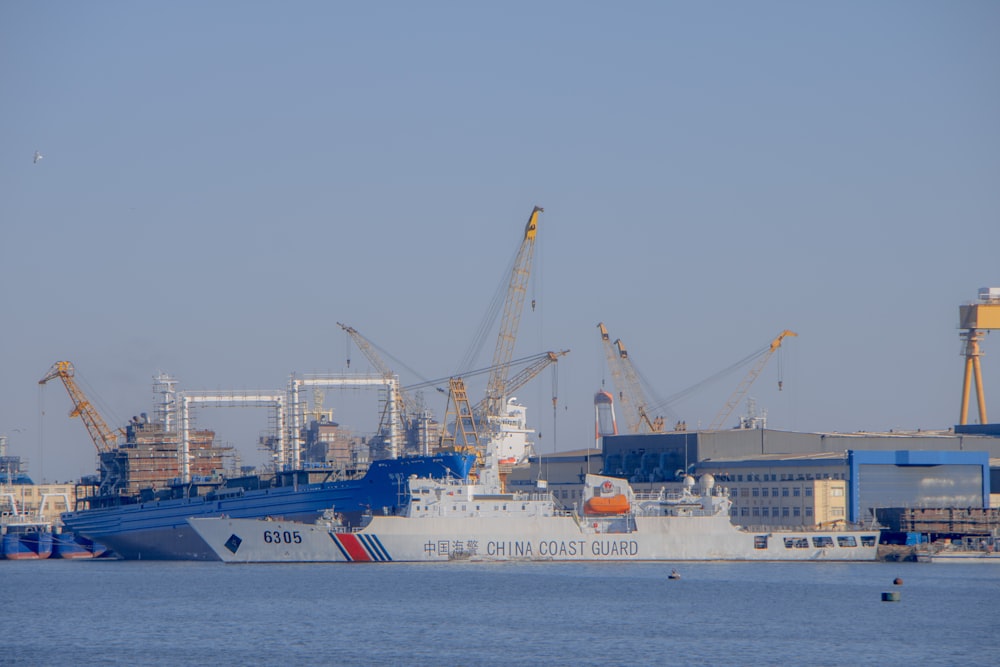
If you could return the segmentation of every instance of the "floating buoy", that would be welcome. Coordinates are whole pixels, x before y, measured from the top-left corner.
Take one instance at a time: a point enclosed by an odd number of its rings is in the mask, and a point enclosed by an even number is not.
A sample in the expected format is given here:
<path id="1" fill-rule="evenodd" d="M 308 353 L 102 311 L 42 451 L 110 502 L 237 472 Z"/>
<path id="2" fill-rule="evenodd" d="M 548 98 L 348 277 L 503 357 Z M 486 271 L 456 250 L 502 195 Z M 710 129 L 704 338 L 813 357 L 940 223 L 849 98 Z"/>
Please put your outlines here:
<path id="1" fill-rule="evenodd" d="M 900 601 L 900 592 L 883 592 L 881 597 L 882 601 L 892 602 L 896 602 Z"/>
<path id="2" fill-rule="evenodd" d="M 893 584 L 897 586 L 902 586 L 903 582 L 902 578 L 898 577 L 894 579 Z"/>

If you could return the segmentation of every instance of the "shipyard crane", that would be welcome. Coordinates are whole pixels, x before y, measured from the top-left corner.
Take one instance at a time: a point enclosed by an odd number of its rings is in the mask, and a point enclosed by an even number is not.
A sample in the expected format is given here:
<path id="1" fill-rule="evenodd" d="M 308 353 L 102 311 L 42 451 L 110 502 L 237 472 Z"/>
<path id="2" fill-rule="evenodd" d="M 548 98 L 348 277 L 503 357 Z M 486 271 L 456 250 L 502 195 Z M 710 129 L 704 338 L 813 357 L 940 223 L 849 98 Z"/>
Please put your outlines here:
<path id="1" fill-rule="evenodd" d="M 752 384 L 757 378 L 770 358 L 780 348 L 784 338 L 798 336 L 795 332 L 784 330 L 766 346 L 752 354 L 740 363 L 744 363 L 756 357 L 757 361 L 748 373 L 742 380 L 726 403 L 716 416 L 708 430 L 718 430 L 738 403 L 742 400 Z M 782 384 L 779 379 L 779 390 Z"/>
<path id="2" fill-rule="evenodd" d="M 636 370 L 621 339 L 616 339 L 613 343 L 603 322 L 597 325 L 599 329 L 608 364 L 618 393 L 621 412 L 627 419 L 626 427 L 630 433 L 648 432 L 655 433 L 662 432 L 664 424 L 663 417 L 650 418 L 647 412 L 648 403 Z"/>
<path id="3" fill-rule="evenodd" d="M 51 380 L 58 378 L 62 381 L 73 403 L 74 407 L 69 416 L 81 418 L 99 453 L 107 453 L 116 449 L 119 437 L 126 435 L 124 429 L 120 428 L 116 430 L 109 428 L 104 420 L 79 387 L 74 379 L 75 371 L 73 364 L 67 361 L 58 361 L 52 366 L 44 377 L 39 381 L 38 385 L 44 385 Z"/>
<path id="4" fill-rule="evenodd" d="M 980 425 L 988 423 L 980 359 L 982 354 L 979 345 L 984 333 L 1000 329 L 1000 288 L 994 287 L 979 288 L 978 302 L 960 306 L 960 335 L 964 342 L 965 367 L 960 410 L 959 426 L 968 424 L 969 401 L 974 377 Z"/>
<path id="5" fill-rule="evenodd" d="M 534 362 L 506 381 L 503 394 L 508 397 L 530 381 L 546 368 L 553 363 L 557 363 L 559 358 L 568 354 L 570 350 L 550 351 L 541 354 Z M 486 410 L 487 398 L 483 398 L 474 408 L 474 412 L 478 415 L 485 414 Z"/>
<path id="6" fill-rule="evenodd" d="M 626 384 L 628 391 L 633 397 L 635 404 L 635 414 L 634 419 L 630 420 L 632 432 L 642 432 L 646 431 L 654 433 L 663 432 L 664 421 L 662 417 L 651 419 L 647 413 L 648 402 L 646 398 L 636 370 L 621 339 L 617 339 L 615 343 L 624 373 Z"/>
<path id="7" fill-rule="evenodd" d="M 475 417 L 469 401 L 463 378 L 459 377 L 451 377 L 449 381 L 448 403 L 446 409 L 439 441 L 439 450 L 451 450 L 477 453 L 477 460 L 481 461 L 483 453 L 481 450 Z M 448 426 L 451 417 L 454 421 L 454 431 L 449 433 Z"/>
<path id="8" fill-rule="evenodd" d="M 339 322 L 337 324 L 349 335 L 358 347 L 382 376 L 388 378 L 396 375 L 377 352 L 373 343 L 363 336 L 354 328 Z M 409 419 L 413 414 L 412 401 L 407 393 L 401 388 L 396 393 L 396 414 L 401 423 L 404 432 L 409 424 Z"/>
<path id="9" fill-rule="evenodd" d="M 527 282 L 530 274 L 538 222 L 538 214 L 544 211 L 542 207 L 535 206 L 525 227 L 523 237 L 511 271 L 496 348 L 486 388 L 485 408 L 484 412 L 487 420 L 491 417 L 497 417 L 503 414 L 507 379 L 526 293 Z"/>

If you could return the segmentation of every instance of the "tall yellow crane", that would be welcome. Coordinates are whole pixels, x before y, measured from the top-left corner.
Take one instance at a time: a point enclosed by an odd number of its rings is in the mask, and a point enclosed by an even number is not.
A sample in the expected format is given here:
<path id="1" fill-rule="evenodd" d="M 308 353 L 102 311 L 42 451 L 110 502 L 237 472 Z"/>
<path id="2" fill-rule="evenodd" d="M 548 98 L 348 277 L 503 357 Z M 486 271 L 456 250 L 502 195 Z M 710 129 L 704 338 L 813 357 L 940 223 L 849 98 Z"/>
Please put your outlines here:
<path id="1" fill-rule="evenodd" d="M 625 346 L 620 338 L 612 342 L 608 331 L 602 321 L 598 326 L 609 367 L 618 393 L 619 411 L 626 420 L 626 427 L 629 433 L 647 432 L 652 433 L 662 432 L 664 424 L 663 417 L 650 418 L 647 412 L 648 403 L 636 370 Z"/>
<path id="2" fill-rule="evenodd" d="M 960 335 L 965 341 L 964 349 L 965 365 L 959 424 L 964 425 L 968 423 L 968 412 L 970 393 L 974 377 L 977 398 L 980 424 L 988 423 L 980 360 L 981 354 L 979 344 L 984 332 L 1000 329 L 1000 288 L 987 288 L 979 289 L 979 302 L 960 306 Z"/>
<path id="3" fill-rule="evenodd" d="M 742 380 L 726 403 L 716 416 L 708 430 L 718 430 L 731 413 L 734 408 L 743 398 L 753 383 L 757 378 L 770 358 L 780 347 L 784 338 L 798 336 L 795 332 L 784 330 L 766 346 L 751 355 L 748 360 L 757 357 L 757 361 L 748 373 Z M 782 384 L 779 380 L 779 389 Z"/>
<path id="4" fill-rule="evenodd" d="M 535 206 L 525 227 L 523 237 L 513 265 L 506 296 L 500 330 L 489 377 L 486 385 L 485 414 L 487 418 L 503 415 L 508 374 L 524 302 L 528 279 L 530 274 L 538 223 L 538 215 L 545 209 Z"/>
<path id="5" fill-rule="evenodd" d="M 67 361 L 57 361 L 40 381 L 38 385 L 43 385 L 57 377 L 62 381 L 73 403 L 74 407 L 69 416 L 81 418 L 98 451 L 103 453 L 110 452 L 117 448 L 119 437 L 126 435 L 124 429 L 111 430 L 74 380 L 75 372 L 73 364 Z"/>

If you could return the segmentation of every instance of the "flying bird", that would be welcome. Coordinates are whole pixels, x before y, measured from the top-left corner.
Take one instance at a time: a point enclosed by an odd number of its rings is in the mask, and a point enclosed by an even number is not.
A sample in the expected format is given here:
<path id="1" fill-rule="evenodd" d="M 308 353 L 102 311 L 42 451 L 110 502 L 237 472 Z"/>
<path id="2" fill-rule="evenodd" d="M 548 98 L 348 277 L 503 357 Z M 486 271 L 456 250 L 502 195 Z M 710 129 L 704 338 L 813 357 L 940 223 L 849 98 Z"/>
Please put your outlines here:
<path id="1" fill-rule="evenodd" d="M 36 150 L 34 154 L 33 163 L 33 164 L 37 164 L 44 157 L 40 152 Z"/>

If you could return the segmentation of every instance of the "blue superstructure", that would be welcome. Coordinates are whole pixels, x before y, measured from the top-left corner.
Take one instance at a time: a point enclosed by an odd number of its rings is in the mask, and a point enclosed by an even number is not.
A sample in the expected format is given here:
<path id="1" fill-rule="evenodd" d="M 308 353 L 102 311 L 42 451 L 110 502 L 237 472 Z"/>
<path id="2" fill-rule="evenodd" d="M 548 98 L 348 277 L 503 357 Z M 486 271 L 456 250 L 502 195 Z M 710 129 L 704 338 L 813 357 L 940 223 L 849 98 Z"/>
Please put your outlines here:
<path id="1" fill-rule="evenodd" d="M 191 529 L 187 523 L 189 517 L 229 516 L 235 518 L 281 518 L 286 520 L 313 521 L 325 510 L 332 508 L 350 520 L 365 513 L 393 514 L 408 501 L 407 482 L 410 476 L 442 478 L 448 477 L 467 478 L 475 459 L 473 454 L 444 453 L 429 456 L 414 456 L 374 461 L 361 478 L 317 483 L 292 483 L 264 488 L 222 487 L 197 496 L 161 499 L 69 512 L 62 516 L 64 529 L 104 545 L 123 559 L 184 560 L 216 560 L 215 555 Z"/>

